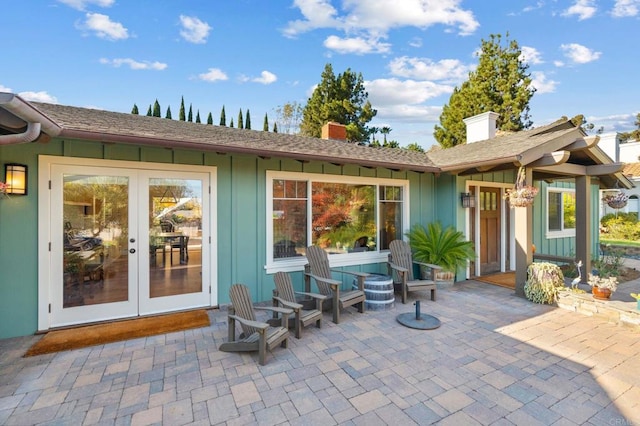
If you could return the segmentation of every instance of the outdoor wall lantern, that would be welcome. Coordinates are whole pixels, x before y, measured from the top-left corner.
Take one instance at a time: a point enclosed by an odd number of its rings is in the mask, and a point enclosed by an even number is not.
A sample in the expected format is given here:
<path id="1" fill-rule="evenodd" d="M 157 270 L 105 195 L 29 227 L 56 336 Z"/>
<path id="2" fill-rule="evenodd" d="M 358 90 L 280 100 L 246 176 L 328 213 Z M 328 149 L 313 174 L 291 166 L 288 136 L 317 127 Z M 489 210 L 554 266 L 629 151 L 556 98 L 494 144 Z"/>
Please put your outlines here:
<path id="1" fill-rule="evenodd" d="M 11 195 L 27 195 L 27 166 L 21 164 L 9 163 L 5 165 L 5 185 L 6 183 L 5 193 Z"/>
<path id="2" fill-rule="evenodd" d="M 461 199 L 462 207 L 465 208 L 471 208 L 475 207 L 475 200 L 474 196 L 470 193 L 461 193 Z"/>

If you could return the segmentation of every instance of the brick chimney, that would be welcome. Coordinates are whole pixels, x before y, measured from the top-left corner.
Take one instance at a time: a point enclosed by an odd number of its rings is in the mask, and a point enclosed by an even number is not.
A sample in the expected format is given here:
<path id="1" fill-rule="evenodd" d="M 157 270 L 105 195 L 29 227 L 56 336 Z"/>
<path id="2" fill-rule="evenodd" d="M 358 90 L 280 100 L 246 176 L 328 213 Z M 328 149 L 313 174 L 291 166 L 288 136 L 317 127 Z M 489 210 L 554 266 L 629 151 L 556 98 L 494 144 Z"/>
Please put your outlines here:
<path id="1" fill-rule="evenodd" d="M 346 141 L 347 139 L 346 126 L 342 124 L 334 122 L 329 122 L 322 126 L 321 133 L 321 139 L 333 140 Z"/>
<path id="2" fill-rule="evenodd" d="M 470 143 L 494 138 L 496 134 L 496 121 L 499 116 L 497 113 L 490 111 L 481 114 L 463 119 L 463 121 L 466 125 L 467 143 Z"/>

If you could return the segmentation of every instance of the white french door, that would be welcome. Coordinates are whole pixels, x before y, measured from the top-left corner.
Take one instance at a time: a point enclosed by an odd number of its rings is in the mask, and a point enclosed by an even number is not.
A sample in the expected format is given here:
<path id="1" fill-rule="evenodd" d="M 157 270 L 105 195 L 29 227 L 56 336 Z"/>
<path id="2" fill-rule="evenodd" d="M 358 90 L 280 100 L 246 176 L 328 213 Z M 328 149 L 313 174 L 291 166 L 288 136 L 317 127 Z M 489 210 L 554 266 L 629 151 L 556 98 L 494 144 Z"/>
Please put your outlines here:
<path id="1" fill-rule="evenodd" d="M 211 248 L 210 241 L 211 195 L 209 189 L 215 176 L 212 172 L 121 167 L 115 162 L 106 162 L 107 166 L 89 166 L 78 164 L 51 164 L 49 168 L 51 185 L 48 226 L 51 243 L 48 288 L 49 305 L 48 327 L 85 323 L 200 307 L 211 306 L 215 299 L 211 292 Z"/>

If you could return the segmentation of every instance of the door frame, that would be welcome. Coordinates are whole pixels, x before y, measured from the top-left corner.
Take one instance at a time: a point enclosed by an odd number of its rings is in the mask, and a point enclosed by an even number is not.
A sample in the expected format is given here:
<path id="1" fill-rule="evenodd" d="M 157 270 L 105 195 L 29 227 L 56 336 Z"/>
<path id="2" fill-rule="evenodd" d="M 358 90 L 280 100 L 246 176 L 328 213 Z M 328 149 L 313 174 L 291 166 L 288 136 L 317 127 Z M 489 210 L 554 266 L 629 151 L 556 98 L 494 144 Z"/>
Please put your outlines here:
<path id="1" fill-rule="evenodd" d="M 502 201 L 505 190 L 513 187 L 512 183 L 491 182 L 469 180 L 465 182 L 465 192 L 471 192 L 470 187 L 475 187 L 474 195 L 476 208 L 472 210 L 476 213 L 471 215 L 471 209 L 465 209 L 465 230 L 466 238 L 474 242 L 475 246 L 480 239 L 480 223 L 479 194 L 481 187 L 497 188 L 501 188 L 500 197 Z M 512 270 L 515 270 L 515 227 L 514 214 L 508 214 L 506 202 L 500 202 L 500 272 L 506 272 L 506 265 L 509 264 Z M 481 265 L 478 257 L 474 263 L 474 271 L 467 270 L 467 274 L 471 273 L 475 276 L 481 276 Z"/>
<path id="2" fill-rule="evenodd" d="M 213 166 L 187 165 L 167 163 L 156 163 L 97 159 L 40 155 L 38 159 L 38 304 L 38 331 L 44 331 L 51 328 L 51 310 L 52 296 L 50 291 L 52 283 L 51 275 L 52 265 L 51 253 L 52 231 L 50 221 L 52 197 L 51 185 L 52 169 L 53 165 L 90 166 L 117 168 L 127 170 L 133 169 L 138 170 L 182 172 L 197 172 L 209 174 L 209 188 L 204 187 L 203 192 L 207 190 L 209 194 L 208 217 L 209 231 L 210 240 L 202 242 L 209 245 L 208 268 L 204 268 L 205 260 L 203 258 L 203 273 L 207 273 L 210 284 L 208 306 L 212 307 L 218 305 L 218 296 L 217 241 L 217 168 Z"/>

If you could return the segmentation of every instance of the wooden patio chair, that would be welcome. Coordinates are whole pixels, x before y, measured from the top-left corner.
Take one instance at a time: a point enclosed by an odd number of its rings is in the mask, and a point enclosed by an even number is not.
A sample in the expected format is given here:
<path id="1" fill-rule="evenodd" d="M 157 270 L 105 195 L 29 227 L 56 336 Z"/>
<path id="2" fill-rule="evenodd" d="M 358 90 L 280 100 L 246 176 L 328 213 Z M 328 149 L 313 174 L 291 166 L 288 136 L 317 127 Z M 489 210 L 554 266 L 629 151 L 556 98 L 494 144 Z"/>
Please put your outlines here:
<path id="1" fill-rule="evenodd" d="M 340 310 L 352 306 L 356 307 L 360 313 L 366 312 L 364 284 L 366 277 L 370 274 L 338 270 L 332 270 L 329 265 L 328 255 L 323 249 L 318 246 L 312 245 L 307 248 L 306 254 L 308 263 L 305 267 L 305 291 L 310 293 L 310 287 L 311 277 L 315 280 L 319 293 L 328 297 L 323 305 L 324 309 L 329 309 L 329 304 L 333 314 L 333 322 L 339 325 L 340 317 Z M 357 279 L 357 289 L 349 291 L 343 291 L 340 289 L 342 281 L 332 279 L 332 272 L 354 275 Z"/>
<path id="2" fill-rule="evenodd" d="M 408 292 L 430 290 L 431 301 L 436 301 L 436 293 L 435 272 L 442 269 L 440 266 L 416 261 L 412 258 L 411 246 L 403 240 L 392 240 L 389 245 L 390 250 L 388 264 L 388 272 L 394 279 L 394 287 L 399 285 L 402 299 L 402 303 L 405 304 Z M 430 274 L 430 279 L 419 279 L 414 277 L 413 268 L 414 264 L 424 266 Z"/>
<path id="3" fill-rule="evenodd" d="M 276 287 L 273 291 L 273 305 L 292 309 L 294 313 L 294 317 L 289 317 L 289 328 L 294 327 L 296 338 L 300 338 L 302 328 L 310 324 L 315 323 L 317 328 L 321 328 L 322 324 L 322 303 L 328 297 L 320 294 L 303 292 L 295 292 L 293 286 L 290 275 L 284 272 L 277 272 L 274 277 Z M 313 309 L 304 309 L 304 305 L 298 302 L 296 295 L 298 295 L 310 298 L 316 303 Z M 272 321 L 278 321 L 276 312 L 273 319 L 268 322 L 273 325 Z"/>
<path id="4" fill-rule="evenodd" d="M 230 289 L 231 306 L 229 307 L 228 322 L 228 341 L 220 345 L 219 350 L 226 352 L 259 352 L 259 365 L 266 365 L 266 350 L 272 351 L 278 345 L 285 348 L 288 346 L 289 331 L 287 326 L 289 315 L 293 313 L 292 309 L 273 307 L 253 307 L 251 297 L 247 286 L 242 284 L 233 284 Z M 254 310 L 268 310 L 275 311 L 282 315 L 282 321 L 280 326 L 272 326 L 267 323 L 257 321 Z M 235 321 L 240 323 L 242 331 L 237 341 L 235 334 Z"/>

